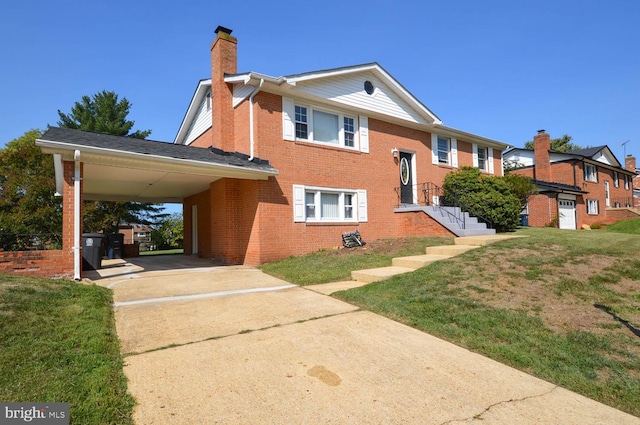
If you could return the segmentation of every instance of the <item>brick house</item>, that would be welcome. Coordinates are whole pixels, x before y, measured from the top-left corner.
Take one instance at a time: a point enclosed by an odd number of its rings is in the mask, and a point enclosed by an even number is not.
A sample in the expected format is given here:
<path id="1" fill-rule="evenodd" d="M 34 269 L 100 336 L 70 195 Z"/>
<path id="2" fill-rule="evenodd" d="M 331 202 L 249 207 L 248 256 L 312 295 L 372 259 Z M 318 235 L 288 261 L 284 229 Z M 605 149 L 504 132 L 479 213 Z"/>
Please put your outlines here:
<path id="1" fill-rule="evenodd" d="M 74 253 L 74 277 L 80 278 L 78 241 L 81 233 L 81 199 L 183 203 L 185 254 L 197 255 L 226 263 L 252 265 L 341 245 L 341 233 L 358 229 L 365 240 L 396 237 L 485 233 L 493 231 L 467 217 L 460 225 L 438 206 L 438 189 L 445 175 L 464 166 L 476 166 L 486 174 L 502 175 L 502 154 L 508 144 L 442 125 L 440 119 L 376 63 L 277 77 L 252 72 L 237 73 L 237 39 L 221 26 L 211 47 L 211 78 L 199 82 L 173 144 L 51 127 L 37 142 L 44 152 L 54 154 L 58 192 L 64 195 L 64 250 Z"/>
<path id="2" fill-rule="evenodd" d="M 540 193 L 531 197 L 526 210 L 529 226 L 540 227 L 551 225 L 564 229 L 578 229 L 585 225 L 612 223 L 620 219 L 638 217 L 638 211 L 633 209 L 632 181 L 635 174 L 635 162 L 632 167 L 628 158 L 624 169 L 607 146 L 601 146 L 564 153 L 550 151 L 550 135 L 542 129 L 534 138 L 534 149 L 512 149 L 504 153 L 504 161 L 518 168 L 511 172 L 530 177 Z"/>

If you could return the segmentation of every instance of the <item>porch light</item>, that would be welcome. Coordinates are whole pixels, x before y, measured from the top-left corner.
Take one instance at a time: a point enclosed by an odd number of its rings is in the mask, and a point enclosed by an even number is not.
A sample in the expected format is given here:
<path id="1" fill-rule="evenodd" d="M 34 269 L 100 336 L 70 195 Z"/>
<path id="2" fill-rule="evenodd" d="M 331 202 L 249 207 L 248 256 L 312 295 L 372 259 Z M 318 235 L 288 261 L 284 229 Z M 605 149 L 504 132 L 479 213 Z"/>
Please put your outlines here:
<path id="1" fill-rule="evenodd" d="M 391 150 L 392 155 L 394 158 L 398 158 L 399 152 L 398 148 L 394 148 L 392 149 Z"/>

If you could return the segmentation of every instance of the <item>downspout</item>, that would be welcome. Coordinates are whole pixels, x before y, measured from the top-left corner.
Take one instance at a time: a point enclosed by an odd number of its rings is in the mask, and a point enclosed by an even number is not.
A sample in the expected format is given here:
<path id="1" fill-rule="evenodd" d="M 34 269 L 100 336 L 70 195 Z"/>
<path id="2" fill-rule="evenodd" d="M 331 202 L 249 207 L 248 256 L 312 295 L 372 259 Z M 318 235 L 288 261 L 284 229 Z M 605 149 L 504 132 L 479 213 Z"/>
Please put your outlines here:
<path id="1" fill-rule="evenodd" d="M 81 280 L 81 266 L 82 262 L 81 253 L 81 246 L 77 246 L 80 242 L 81 238 L 80 232 L 81 226 L 80 202 L 81 194 L 80 151 L 75 149 L 74 156 L 75 165 L 74 170 L 74 242 L 73 246 L 74 256 L 74 280 L 79 281 Z"/>
<path id="2" fill-rule="evenodd" d="M 247 161 L 252 161 L 254 158 L 254 112 L 253 113 L 254 107 L 254 97 L 261 89 L 264 83 L 264 79 L 261 79 L 259 85 L 251 94 L 249 98 L 250 106 L 250 156 Z"/>

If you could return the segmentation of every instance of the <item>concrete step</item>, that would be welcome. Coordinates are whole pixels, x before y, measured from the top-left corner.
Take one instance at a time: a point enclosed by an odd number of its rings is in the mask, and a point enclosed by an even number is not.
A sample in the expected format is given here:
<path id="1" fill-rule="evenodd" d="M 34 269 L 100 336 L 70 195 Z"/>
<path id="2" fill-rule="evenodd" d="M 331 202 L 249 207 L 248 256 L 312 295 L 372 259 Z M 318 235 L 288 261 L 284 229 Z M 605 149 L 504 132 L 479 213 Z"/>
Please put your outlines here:
<path id="1" fill-rule="evenodd" d="M 433 255 L 441 255 L 454 256 L 473 249 L 479 248 L 479 246 L 467 245 L 446 245 L 442 246 L 426 247 L 426 254 Z"/>
<path id="2" fill-rule="evenodd" d="M 412 256 L 393 258 L 392 263 L 393 266 L 403 267 L 417 269 L 423 267 L 436 261 L 446 259 L 452 257 L 449 255 L 415 255 L 417 256 Z"/>
<path id="3" fill-rule="evenodd" d="M 501 241 L 514 238 L 525 237 L 521 235 L 492 235 L 483 235 L 458 237 L 453 240 L 456 245 L 465 245 L 482 246 L 487 245 Z"/>
<path id="4" fill-rule="evenodd" d="M 352 279 L 356 281 L 370 283 L 386 279 L 395 275 L 400 274 L 411 272 L 415 270 L 414 268 L 391 266 L 390 267 L 386 267 L 353 271 L 352 270 L 351 275 Z"/>

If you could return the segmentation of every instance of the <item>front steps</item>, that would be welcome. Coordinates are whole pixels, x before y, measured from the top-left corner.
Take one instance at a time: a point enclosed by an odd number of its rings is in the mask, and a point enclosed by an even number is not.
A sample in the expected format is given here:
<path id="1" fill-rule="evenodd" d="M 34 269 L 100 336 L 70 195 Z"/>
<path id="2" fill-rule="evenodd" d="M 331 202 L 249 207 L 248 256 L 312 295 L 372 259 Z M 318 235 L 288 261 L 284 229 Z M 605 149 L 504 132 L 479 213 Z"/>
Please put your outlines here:
<path id="1" fill-rule="evenodd" d="M 488 229 L 485 223 L 480 223 L 477 218 L 469 215 L 469 213 L 461 213 L 460 207 L 430 206 L 425 206 L 404 204 L 394 212 L 410 212 L 421 211 L 428 215 L 455 235 L 461 237 L 479 235 L 496 235 L 495 229 Z M 461 216 L 464 215 L 464 226 L 452 216 Z"/>
<path id="2" fill-rule="evenodd" d="M 411 272 L 439 260 L 447 259 L 467 251 L 500 241 L 523 236 L 488 234 L 490 235 L 478 235 L 455 238 L 454 245 L 435 246 L 426 248 L 426 254 L 413 256 L 394 258 L 392 261 L 392 266 L 379 268 L 360 270 L 351 272 L 351 276 L 353 280 L 365 284 L 387 279 L 395 275 Z"/>

